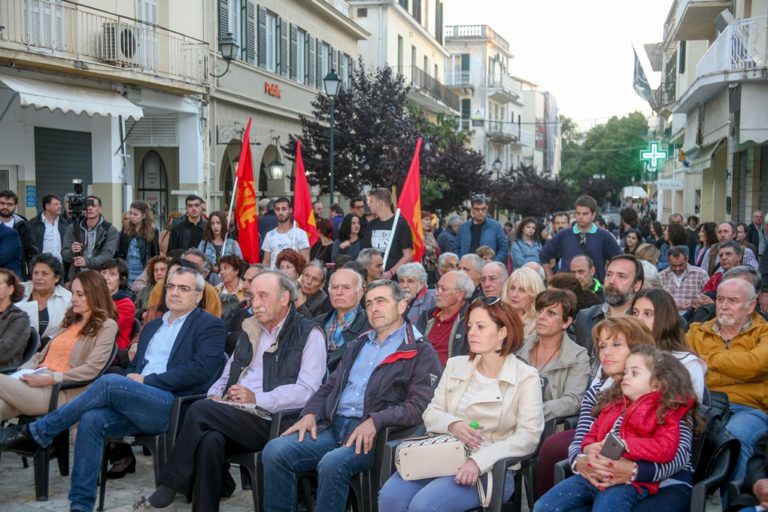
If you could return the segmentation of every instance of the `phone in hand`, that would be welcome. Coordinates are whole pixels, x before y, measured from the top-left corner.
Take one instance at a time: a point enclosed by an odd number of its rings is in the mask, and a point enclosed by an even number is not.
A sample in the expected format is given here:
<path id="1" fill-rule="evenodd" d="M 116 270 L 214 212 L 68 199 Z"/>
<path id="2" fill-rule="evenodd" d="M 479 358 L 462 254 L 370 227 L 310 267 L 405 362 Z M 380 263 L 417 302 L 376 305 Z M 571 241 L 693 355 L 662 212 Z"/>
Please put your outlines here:
<path id="1" fill-rule="evenodd" d="M 600 455 L 604 456 L 613 460 L 618 460 L 622 457 L 626 450 L 626 448 L 624 444 L 618 436 L 611 431 L 606 437 L 603 443 L 603 446 Z"/>

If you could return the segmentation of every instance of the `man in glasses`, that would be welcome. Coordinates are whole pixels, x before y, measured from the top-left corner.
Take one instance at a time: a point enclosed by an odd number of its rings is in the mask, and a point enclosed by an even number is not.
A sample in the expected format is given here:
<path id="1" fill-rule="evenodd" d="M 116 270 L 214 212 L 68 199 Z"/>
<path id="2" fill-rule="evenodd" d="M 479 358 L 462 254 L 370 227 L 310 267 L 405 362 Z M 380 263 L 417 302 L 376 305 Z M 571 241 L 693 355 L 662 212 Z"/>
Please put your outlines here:
<path id="1" fill-rule="evenodd" d="M 476 195 L 471 198 L 471 215 L 472 221 L 463 223 L 459 229 L 456 242 L 457 253 L 459 257 L 469 254 L 473 254 L 479 246 L 489 246 L 495 253 L 494 260 L 506 264 L 508 253 L 509 242 L 501 224 L 495 220 L 487 216 L 488 210 L 488 198 L 483 195 Z"/>
<path id="2" fill-rule="evenodd" d="M 424 314 L 421 324 L 426 326 L 425 335 L 432 343 L 443 366 L 445 366 L 448 358 L 457 355 L 466 355 L 468 351 L 464 321 L 470 298 L 472 297 L 475 287 L 471 279 L 463 271 L 451 271 L 442 276 L 439 281 L 435 293 L 435 310 Z"/>
<path id="3" fill-rule="evenodd" d="M 198 308 L 197 304 L 203 298 L 204 282 L 202 276 L 194 270 L 182 267 L 170 274 L 165 284 L 167 312 L 163 316 L 148 323 L 141 332 L 137 354 L 128 366 L 127 375 L 107 374 L 101 377 L 82 394 L 59 409 L 28 425 L 3 428 L 0 432 L 0 447 L 4 451 L 15 451 L 31 456 L 41 447 L 50 445 L 58 434 L 78 422 L 69 499 L 71 510 L 93 510 L 96 498 L 97 482 L 105 437 L 164 433 L 168 428 L 172 403 L 176 397 L 206 393 L 220 371 L 225 333 L 221 320 Z"/>
<path id="4" fill-rule="evenodd" d="M 222 317 L 226 327 L 227 336 L 226 341 L 225 350 L 228 355 L 231 355 L 236 343 L 242 329 L 242 324 L 245 319 L 253 316 L 253 308 L 251 302 L 252 297 L 251 284 L 255 277 L 265 269 L 264 265 L 260 264 L 253 264 L 247 268 L 243 276 L 243 279 L 245 283 L 244 292 L 245 297 L 238 307 L 230 310 Z"/>
<path id="5" fill-rule="evenodd" d="M 298 293 L 295 285 L 285 274 L 272 270 L 262 270 L 250 284 L 253 316 L 245 320 L 235 349 L 220 377 L 207 391 L 208 399 L 195 402 L 187 412 L 174 449 L 170 454 L 160 474 L 159 486 L 152 495 L 141 500 L 137 510 L 163 510 L 172 505 L 176 492 L 193 496 L 192 507 L 196 510 L 218 510 L 221 495 L 231 495 L 236 485 L 228 472 L 227 455 L 234 453 L 260 451 L 269 439 L 270 420 L 233 406 L 253 404 L 268 412 L 302 408 L 320 386 L 326 370 L 326 355 L 325 336 L 315 322 L 298 313 L 293 305 Z"/>
<path id="6" fill-rule="evenodd" d="M 540 260 L 548 279 L 553 275 L 552 260 L 556 258 L 559 262 L 559 271 L 569 272 L 571 260 L 578 255 L 588 255 L 595 264 L 596 276 L 599 281 L 603 281 L 605 274 L 605 263 L 622 252 L 615 238 L 606 230 L 599 227 L 594 223 L 597 211 L 597 203 L 594 198 L 584 195 L 577 199 L 575 205 L 575 215 L 576 221 L 572 228 L 560 230 L 540 251 Z"/>

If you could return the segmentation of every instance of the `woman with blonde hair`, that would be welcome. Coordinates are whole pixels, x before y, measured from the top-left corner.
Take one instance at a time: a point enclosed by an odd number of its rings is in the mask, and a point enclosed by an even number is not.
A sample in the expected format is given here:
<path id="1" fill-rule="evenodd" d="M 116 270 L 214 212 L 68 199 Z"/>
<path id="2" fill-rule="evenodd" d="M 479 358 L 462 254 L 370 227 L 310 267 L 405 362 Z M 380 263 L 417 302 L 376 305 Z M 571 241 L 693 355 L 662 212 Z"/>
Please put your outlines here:
<path id="1" fill-rule="evenodd" d="M 512 308 L 520 317 L 523 323 L 524 331 L 524 335 L 528 336 L 534 331 L 536 320 L 535 303 L 535 299 L 538 294 L 545 290 L 545 284 L 538 272 L 527 267 L 514 270 L 505 283 L 502 293 L 502 300 Z"/>
<path id="2" fill-rule="evenodd" d="M 65 315 L 59 331 L 52 334 L 52 339 L 41 352 L 37 354 L 21 368 L 29 371 L 17 378 L 0 374 L 0 420 L 6 420 L 22 415 L 42 415 L 48 412 L 52 386 L 56 383 L 64 381 L 80 381 L 92 379 L 108 364 L 114 346 L 118 328 L 116 320 L 117 313 L 104 277 L 98 271 L 86 270 L 76 274 L 71 284 L 72 297 L 70 306 Z M 78 388 L 60 391 L 58 401 L 59 407 L 71 400 L 86 388 Z"/>

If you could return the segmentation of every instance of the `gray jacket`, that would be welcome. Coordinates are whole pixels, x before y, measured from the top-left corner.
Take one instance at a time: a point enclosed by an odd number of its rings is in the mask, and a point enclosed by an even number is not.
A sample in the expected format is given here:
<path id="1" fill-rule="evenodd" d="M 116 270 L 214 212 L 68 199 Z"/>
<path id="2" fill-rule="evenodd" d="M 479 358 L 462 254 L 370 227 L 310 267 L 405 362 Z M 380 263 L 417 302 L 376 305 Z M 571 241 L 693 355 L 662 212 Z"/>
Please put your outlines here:
<path id="1" fill-rule="evenodd" d="M 91 257 L 86 258 L 86 263 L 85 268 L 96 269 L 105 261 L 114 257 L 116 253 L 119 239 L 119 233 L 116 228 L 102 217 L 95 228 L 96 232 L 95 241 Z M 62 243 L 62 260 L 67 263 L 72 263 L 74 256 L 72 249 L 72 245 L 74 241 L 74 223 L 67 227 L 64 239 Z M 70 268 L 69 277 L 70 281 L 74 276 L 76 271 L 74 265 Z M 84 240 L 86 236 L 85 220 L 82 225 Z"/>
<path id="2" fill-rule="evenodd" d="M 556 417 L 566 417 L 578 414 L 584 394 L 588 386 L 590 369 L 589 357 L 585 348 L 578 345 L 564 332 L 560 350 L 557 356 L 540 371 L 540 376 L 547 378 L 547 384 L 544 390 L 544 417 L 546 421 Z M 519 358 L 529 363 L 531 353 L 538 341 L 538 335 L 534 333 L 528 337 L 517 354 Z"/>
<path id="3" fill-rule="evenodd" d="M 26 348 L 30 333 L 30 320 L 28 315 L 17 307 L 12 304 L 4 312 L 0 313 L 0 368 L 12 367 L 17 366 L 22 362 L 22 357 Z"/>

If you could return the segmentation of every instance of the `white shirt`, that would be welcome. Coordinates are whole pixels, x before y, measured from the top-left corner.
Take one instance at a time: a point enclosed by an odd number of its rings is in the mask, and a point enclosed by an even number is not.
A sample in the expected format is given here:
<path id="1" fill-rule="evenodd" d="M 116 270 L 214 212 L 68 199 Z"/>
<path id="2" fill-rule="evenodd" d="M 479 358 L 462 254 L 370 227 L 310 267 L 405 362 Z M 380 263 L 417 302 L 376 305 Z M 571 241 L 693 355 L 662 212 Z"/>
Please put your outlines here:
<path id="1" fill-rule="evenodd" d="M 162 317 L 162 324 L 157 330 L 150 340 L 144 356 L 146 363 L 141 373 L 142 377 L 152 374 L 161 374 L 167 372 L 167 364 L 173 347 L 177 337 L 185 321 L 193 310 L 190 311 L 169 324 L 170 312 L 166 312 Z"/>
<path id="2" fill-rule="evenodd" d="M 285 249 L 289 248 L 298 251 L 309 248 L 309 241 L 306 233 L 303 229 L 293 226 L 290 230 L 284 233 L 279 233 L 276 228 L 268 232 L 261 247 L 264 251 L 270 253 L 270 267 L 275 269 L 278 255 Z"/>
<path id="3" fill-rule="evenodd" d="M 58 229 L 59 217 L 56 216 L 53 223 L 49 222 L 45 215 L 42 215 L 42 219 L 45 229 L 42 252 L 45 253 L 49 253 L 55 256 L 60 261 L 62 261 L 61 252 L 62 247 L 61 244 L 62 243 L 60 234 Z"/>

